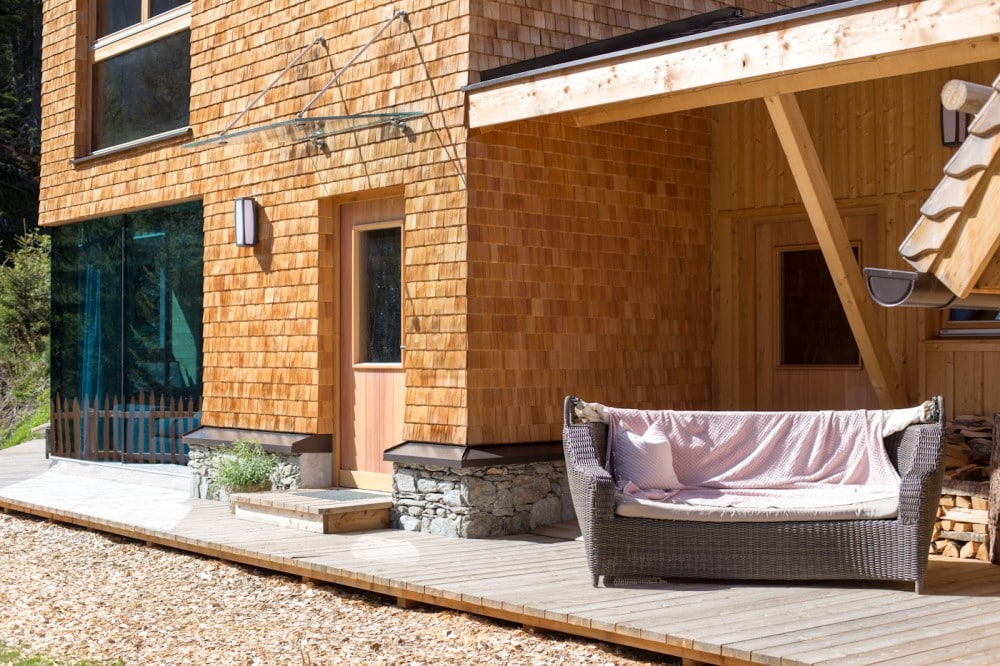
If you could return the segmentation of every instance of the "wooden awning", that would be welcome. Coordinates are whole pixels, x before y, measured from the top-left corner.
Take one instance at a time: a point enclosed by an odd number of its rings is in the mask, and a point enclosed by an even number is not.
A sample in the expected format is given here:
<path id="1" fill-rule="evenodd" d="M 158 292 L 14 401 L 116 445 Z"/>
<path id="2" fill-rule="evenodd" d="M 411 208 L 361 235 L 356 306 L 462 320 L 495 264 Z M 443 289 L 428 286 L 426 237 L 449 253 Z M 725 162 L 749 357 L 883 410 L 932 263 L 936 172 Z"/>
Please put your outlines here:
<path id="1" fill-rule="evenodd" d="M 562 116 L 581 126 L 655 115 L 990 60 L 1000 58 L 1000 0 L 883 1 L 857 0 L 815 7 L 592 58 L 467 86 L 470 128 L 485 128 L 517 121 L 548 116 Z"/>
<path id="2" fill-rule="evenodd" d="M 843 224 L 795 98 L 795 92 L 1000 59 L 1000 0 L 967 0 L 913 1 L 855 0 L 817 6 L 621 51 L 524 72 L 467 86 L 469 129 L 485 129 L 514 122 L 551 116 L 583 127 L 754 99 L 764 100 L 773 121 L 874 388 L 884 407 L 900 406 L 906 401 L 900 376 L 895 368 L 884 335 L 879 329 L 875 307 L 849 245 Z"/>
<path id="3" fill-rule="evenodd" d="M 921 208 L 921 216 L 899 248 L 900 254 L 919 272 L 932 274 L 959 298 L 965 299 L 974 294 L 1000 294 L 1000 259 L 996 256 L 1000 245 L 1000 75 L 986 93 L 968 129 L 968 136 L 945 168 L 943 178 Z"/>

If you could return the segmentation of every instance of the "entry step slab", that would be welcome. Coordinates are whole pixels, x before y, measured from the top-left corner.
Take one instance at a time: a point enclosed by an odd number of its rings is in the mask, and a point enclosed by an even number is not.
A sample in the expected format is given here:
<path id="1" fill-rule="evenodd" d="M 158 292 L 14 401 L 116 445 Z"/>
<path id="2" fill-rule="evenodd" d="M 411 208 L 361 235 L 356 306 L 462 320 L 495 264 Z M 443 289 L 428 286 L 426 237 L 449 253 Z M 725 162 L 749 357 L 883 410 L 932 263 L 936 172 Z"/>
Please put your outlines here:
<path id="1" fill-rule="evenodd" d="M 255 522 L 325 534 L 381 529 L 388 529 L 392 502 L 390 494 L 348 489 L 326 489 L 276 492 L 233 493 L 230 497 L 237 518 Z"/>

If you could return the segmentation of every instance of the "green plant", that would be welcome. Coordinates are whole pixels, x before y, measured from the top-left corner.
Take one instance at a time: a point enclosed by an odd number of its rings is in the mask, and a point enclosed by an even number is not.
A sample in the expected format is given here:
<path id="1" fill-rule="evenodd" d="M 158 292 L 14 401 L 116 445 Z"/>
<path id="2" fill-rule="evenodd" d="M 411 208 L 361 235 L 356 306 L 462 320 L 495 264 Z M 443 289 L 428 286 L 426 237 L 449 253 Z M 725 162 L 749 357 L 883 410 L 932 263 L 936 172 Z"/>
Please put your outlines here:
<path id="1" fill-rule="evenodd" d="M 102 665 L 111 666 L 119 666 L 123 663 L 121 659 L 116 659 L 109 661 L 77 660 L 64 660 L 41 655 L 26 655 L 22 650 L 0 643 L 0 664 L 15 666 L 98 666 Z"/>
<path id="2" fill-rule="evenodd" d="M 220 448 L 218 461 L 215 472 L 215 483 L 227 492 L 266 488 L 270 488 L 273 474 L 278 467 L 279 459 L 275 454 L 265 451 L 257 441 L 236 440 L 229 446 Z"/>
<path id="3" fill-rule="evenodd" d="M 50 420 L 50 409 L 49 394 L 47 390 L 42 392 L 34 412 L 30 412 L 13 425 L 0 442 L 0 449 L 11 447 L 29 440 L 39 438 L 39 436 L 32 432 L 33 428 L 46 423 Z"/>

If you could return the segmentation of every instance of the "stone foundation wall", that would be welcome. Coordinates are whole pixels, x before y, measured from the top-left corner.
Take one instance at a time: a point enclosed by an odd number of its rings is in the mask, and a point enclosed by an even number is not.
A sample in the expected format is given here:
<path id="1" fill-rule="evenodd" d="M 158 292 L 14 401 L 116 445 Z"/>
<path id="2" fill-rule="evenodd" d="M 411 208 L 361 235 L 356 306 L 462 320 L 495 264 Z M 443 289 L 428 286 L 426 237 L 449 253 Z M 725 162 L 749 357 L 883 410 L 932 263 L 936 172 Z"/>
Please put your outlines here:
<path id="1" fill-rule="evenodd" d="M 393 499 L 392 526 L 403 529 L 464 538 L 477 538 L 524 533 L 542 525 L 568 520 L 574 517 L 564 462 L 557 462 L 462 469 L 395 463 L 393 475 Z"/>
<path id="2" fill-rule="evenodd" d="M 225 500 L 224 491 L 214 483 L 219 459 L 225 453 L 217 448 L 194 445 L 189 445 L 189 459 L 188 466 L 192 471 L 190 496 L 194 498 L 218 500 Z M 272 478 L 273 490 L 288 490 L 300 487 L 302 476 L 299 454 L 286 454 L 276 453 L 280 461 L 277 469 Z"/>

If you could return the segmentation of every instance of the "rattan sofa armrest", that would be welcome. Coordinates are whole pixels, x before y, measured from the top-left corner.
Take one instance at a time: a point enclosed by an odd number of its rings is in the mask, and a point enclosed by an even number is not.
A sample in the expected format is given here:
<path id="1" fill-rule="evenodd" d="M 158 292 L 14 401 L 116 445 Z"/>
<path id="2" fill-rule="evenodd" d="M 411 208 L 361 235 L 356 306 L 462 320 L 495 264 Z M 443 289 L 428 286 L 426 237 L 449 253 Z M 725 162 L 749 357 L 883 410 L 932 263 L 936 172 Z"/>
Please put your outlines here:
<path id="1" fill-rule="evenodd" d="M 939 424 L 909 426 L 903 434 L 904 443 L 900 445 L 898 466 L 901 471 L 901 478 L 898 519 L 903 522 L 915 522 L 928 512 L 928 506 L 932 504 L 935 510 L 939 502 L 943 470 L 942 464 L 943 450 L 941 443 L 941 428 Z"/>

